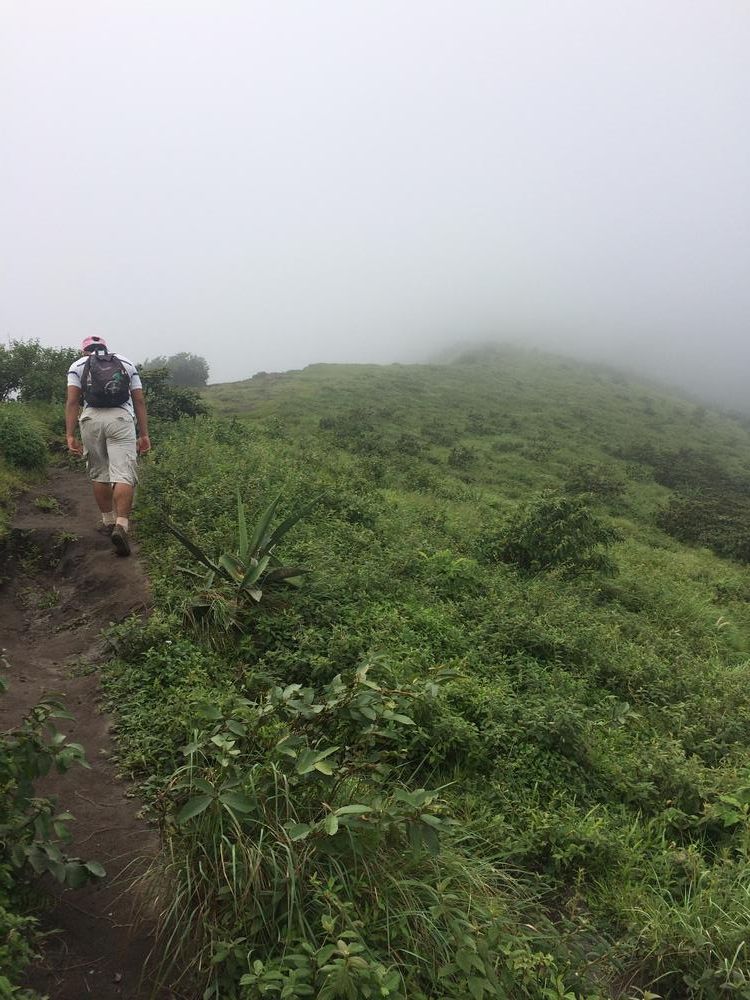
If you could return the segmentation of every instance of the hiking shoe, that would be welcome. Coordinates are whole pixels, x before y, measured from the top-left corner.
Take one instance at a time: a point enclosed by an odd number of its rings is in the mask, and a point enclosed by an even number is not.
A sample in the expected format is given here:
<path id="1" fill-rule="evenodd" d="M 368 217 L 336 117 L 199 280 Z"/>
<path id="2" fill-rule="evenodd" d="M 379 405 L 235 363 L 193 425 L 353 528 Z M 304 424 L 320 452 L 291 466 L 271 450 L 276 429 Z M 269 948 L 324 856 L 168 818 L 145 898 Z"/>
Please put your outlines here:
<path id="1" fill-rule="evenodd" d="M 127 531 L 123 529 L 121 525 L 115 525 L 111 534 L 111 541 L 118 555 L 123 556 L 129 556 L 131 551 Z"/>
<path id="2" fill-rule="evenodd" d="M 114 525 L 106 525 L 102 523 L 96 529 L 97 533 L 110 537 L 112 534 L 114 529 Z"/>

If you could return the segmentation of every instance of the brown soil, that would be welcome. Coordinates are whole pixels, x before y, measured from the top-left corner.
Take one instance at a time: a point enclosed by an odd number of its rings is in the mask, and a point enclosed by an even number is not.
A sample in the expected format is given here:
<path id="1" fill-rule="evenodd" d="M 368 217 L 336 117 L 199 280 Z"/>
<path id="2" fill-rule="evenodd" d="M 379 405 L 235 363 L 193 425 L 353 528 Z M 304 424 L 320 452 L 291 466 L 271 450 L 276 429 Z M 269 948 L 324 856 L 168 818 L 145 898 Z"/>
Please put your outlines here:
<path id="1" fill-rule="evenodd" d="M 108 877 L 79 890 L 64 890 L 51 879 L 42 882 L 50 906 L 41 915 L 43 929 L 50 932 L 41 960 L 30 969 L 27 985 L 55 1000 L 128 998 L 138 1000 L 153 996 L 153 987 L 142 982 L 153 939 L 153 921 L 139 904 L 133 882 L 157 852 L 158 837 L 138 814 L 140 805 L 129 786 L 118 778 L 112 761 L 111 720 L 100 709 L 101 692 L 95 664 L 107 651 L 99 633 L 108 625 L 149 607 L 148 584 L 138 559 L 136 545 L 130 558 L 117 557 L 108 538 L 97 532 L 98 513 L 84 475 L 61 468 L 44 487 L 23 497 L 0 566 L 0 640 L 10 664 L 9 689 L 0 702 L 0 730 L 16 724 L 44 691 L 61 692 L 76 721 L 63 724 L 72 739 L 84 746 L 91 769 L 77 768 L 44 780 L 39 793 L 52 796 L 75 816 L 69 853 L 103 863 Z M 55 496 L 59 506 L 55 511 L 40 511 L 33 502 L 37 496 Z"/>

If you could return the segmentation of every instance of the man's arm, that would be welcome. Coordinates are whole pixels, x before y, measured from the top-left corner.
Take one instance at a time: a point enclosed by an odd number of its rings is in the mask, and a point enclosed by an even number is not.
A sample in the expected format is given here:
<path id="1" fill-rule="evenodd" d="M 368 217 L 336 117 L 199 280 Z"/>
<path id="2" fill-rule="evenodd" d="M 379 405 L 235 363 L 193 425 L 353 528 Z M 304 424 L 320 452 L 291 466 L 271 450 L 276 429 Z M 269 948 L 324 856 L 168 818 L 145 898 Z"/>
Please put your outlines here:
<path id="1" fill-rule="evenodd" d="M 131 389 L 131 395 L 135 412 L 138 428 L 138 437 L 137 446 L 139 454 L 143 454 L 149 451 L 151 446 L 148 430 L 148 421 L 144 394 L 142 389 Z"/>
<path id="2" fill-rule="evenodd" d="M 81 388 L 69 385 L 67 388 L 67 394 L 65 407 L 66 429 L 66 434 L 68 450 L 72 453 L 78 455 L 83 455 L 83 447 L 81 442 L 76 438 L 75 434 L 81 403 Z"/>

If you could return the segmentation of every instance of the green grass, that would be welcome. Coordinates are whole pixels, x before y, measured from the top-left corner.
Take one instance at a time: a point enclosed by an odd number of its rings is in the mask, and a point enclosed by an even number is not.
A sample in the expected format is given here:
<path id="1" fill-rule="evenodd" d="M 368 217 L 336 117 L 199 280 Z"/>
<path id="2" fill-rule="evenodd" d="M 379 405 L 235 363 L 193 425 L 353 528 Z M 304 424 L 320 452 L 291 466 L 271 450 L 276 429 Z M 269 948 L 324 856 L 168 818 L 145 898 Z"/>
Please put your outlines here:
<path id="1" fill-rule="evenodd" d="M 443 815 L 457 821 L 441 833 L 441 853 L 429 863 L 411 849 L 383 854 L 372 883 L 350 861 L 332 893 L 352 917 L 368 970 L 351 995 L 378 995 L 376 966 L 397 971 L 404 996 L 594 997 L 750 998 L 750 963 L 746 951 L 750 776 L 750 569 L 723 556 L 728 536 L 710 535 L 716 550 L 686 545 L 661 527 L 660 515 L 674 496 L 700 496 L 708 469 L 719 469 L 740 497 L 750 479 L 750 434 L 744 425 L 623 376 L 540 355 L 507 352 L 447 366 L 314 366 L 303 371 L 209 388 L 203 396 L 221 417 L 180 423 L 159 444 L 142 488 L 137 514 L 157 606 L 149 623 L 116 629 L 120 657 L 107 668 L 107 687 L 119 710 L 121 763 L 145 781 L 169 828 L 184 801 L 172 778 L 185 767 L 184 747 L 203 701 L 225 718 L 237 696 L 261 705 L 269 690 L 296 683 L 319 694 L 339 673 L 347 682 L 369 661 L 377 684 L 396 690 L 422 684 L 439 668 L 450 673 L 429 700 L 417 699 L 411 710 L 415 725 L 399 743 L 400 762 L 383 789 L 440 788 Z M 309 965 L 312 952 L 335 964 L 351 962 L 318 936 L 324 869 L 307 867 L 295 890 L 299 926 L 280 920 L 264 930 L 241 917 L 221 885 L 230 847 L 270 864 L 285 840 L 276 832 L 264 848 L 242 825 L 229 835 L 207 819 L 177 830 L 165 876 L 181 906 L 177 935 L 199 940 L 204 981 L 221 997 L 258 997 L 278 973 L 295 996 L 332 996 L 331 975 Z M 302 589 L 274 594 L 251 613 L 242 634 L 199 635 L 186 626 L 185 602 L 199 585 L 185 570 L 186 552 L 162 530 L 165 516 L 216 555 L 233 544 L 238 486 L 248 511 L 256 516 L 281 492 L 281 517 L 321 493 L 321 503 L 284 539 L 282 560 L 313 570 Z M 453 885 L 451 921 L 439 931 L 448 954 L 485 949 L 473 986 L 445 955 L 424 975 L 399 957 L 428 947 L 411 918 L 395 917 L 393 937 L 380 935 L 381 906 L 396 915 L 398 880 L 414 878 L 415 920 L 430 917 L 426 887 L 446 878 Z M 253 728 L 236 778 L 247 794 L 253 766 L 271 774 L 277 740 L 294 724 L 284 716 L 268 734 Z M 340 803 L 343 788 L 329 777 L 320 785 L 318 803 Z M 304 738 L 322 747 L 337 729 L 308 723 Z M 290 809 L 301 809 L 303 788 L 286 790 Z M 684 454 L 679 483 L 664 474 Z M 311 947 L 294 971 L 288 956 Z M 375 795 L 369 781 L 357 793 Z"/>

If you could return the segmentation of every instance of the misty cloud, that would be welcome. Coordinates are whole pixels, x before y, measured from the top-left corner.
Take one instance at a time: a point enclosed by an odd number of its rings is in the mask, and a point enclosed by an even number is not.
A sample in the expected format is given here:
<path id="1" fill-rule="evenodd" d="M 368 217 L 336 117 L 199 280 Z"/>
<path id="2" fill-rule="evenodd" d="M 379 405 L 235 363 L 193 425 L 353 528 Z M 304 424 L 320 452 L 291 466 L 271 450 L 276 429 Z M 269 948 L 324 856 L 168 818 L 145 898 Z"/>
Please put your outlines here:
<path id="1" fill-rule="evenodd" d="M 422 360 L 457 341 L 498 337 L 625 363 L 740 401 L 750 360 L 750 143 L 746 121 L 750 102 L 750 10 L 743 2 L 677 2 L 446 2 L 176 3 L 112 5 L 73 1 L 5 5 L 0 36 L 0 118 L 4 152 L 0 164 L 0 334 L 66 344 L 98 331 L 131 358 L 187 350 L 207 355 L 215 381 L 324 361 Z"/>

